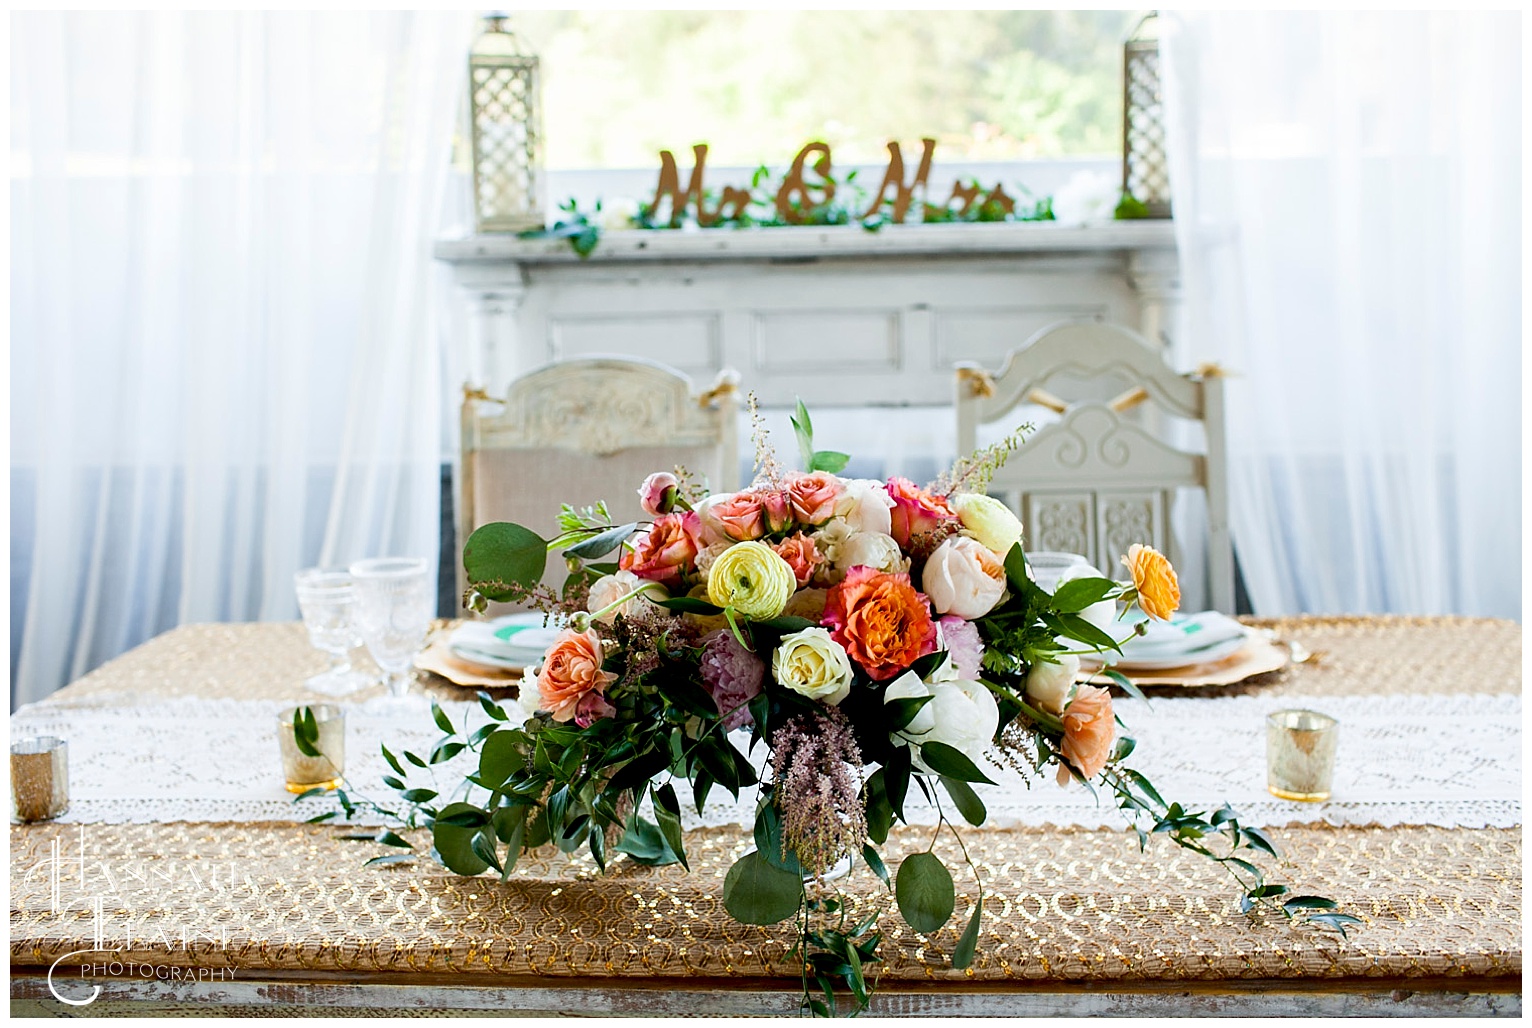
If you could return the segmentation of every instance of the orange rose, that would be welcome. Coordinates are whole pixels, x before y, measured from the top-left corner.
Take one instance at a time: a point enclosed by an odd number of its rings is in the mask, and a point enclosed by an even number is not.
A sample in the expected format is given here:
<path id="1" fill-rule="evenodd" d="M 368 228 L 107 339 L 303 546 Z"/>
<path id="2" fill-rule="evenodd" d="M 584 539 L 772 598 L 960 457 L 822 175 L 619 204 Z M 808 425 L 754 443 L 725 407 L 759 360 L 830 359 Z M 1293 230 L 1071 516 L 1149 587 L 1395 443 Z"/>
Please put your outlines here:
<path id="1" fill-rule="evenodd" d="M 576 716 L 581 700 L 591 693 L 604 694 L 604 688 L 616 679 L 617 675 L 602 670 L 603 650 L 599 635 L 593 629 L 583 633 L 566 628 L 545 654 L 543 665 L 536 677 L 540 709 L 549 710 L 555 721 L 568 722 Z"/>
<path id="2" fill-rule="evenodd" d="M 908 479 L 893 477 L 887 481 L 886 492 L 893 502 L 890 533 L 902 548 L 908 548 L 912 536 L 934 530 L 947 522 L 955 522 L 958 516 L 951 510 L 945 497 L 933 494 L 918 487 Z"/>
<path id="3" fill-rule="evenodd" d="M 631 551 L 625 549 L 619 561 L 620 569 L 629 571 L 638 577 L 666 583 L 677 583 L 685 572 L 695 566 L 695 559 L 701 547 L 701 526 L 697 514 L 689 511 L 667 514 L 656 519 L 648 535 L 639 541 Z"/>
<path id="4" fill-rule="evenodd" d="M 834 516 L 836 504 L 845 488 L 835 476 L 822 472 L 792 475 L 788 480 L 786 490 L 793 517 L 800 525 L 819 526 Z"/>
<path id="5" fill-rule="evenodd" d="M 1081 684 L 1061 716 L 1065 734 L 1060 749 L 1063 756 L 1087 779 L 1098 774 L 1110 758 L 1115 738 L 1115 724 L 1109 692 L 1105 689 Z M 1059 767 L 1058 780 L 1060 785 L 1068 784 L 1071 777 L 1067 768 Z"/>
<path id="6" fill-rule="evenodd" d="M 814 573 L 816 568 L 824 563 L 824 558 L 818 551 L 812 538 L 800 532 L 786 538 L 772 547 L 788 564 L 794 572 L 797 588 L 803 588 L 808 584 Z"/>
<path id="7" fill-rule="evenodd" d="M 1151 617 L 1166 621 L 1179 608 L 1180 591 L 1176 572 L 1166 557 L 1149 545 L 1133 544 L 1121 561 L 1130 571 L 1141 608 Z"/>
<path id="8" fill-rule="evenodd" d="M 866 566 L 856 566 L 848 571 L 845 579 L 829 592 L 822 623 L 832 629 L 832 636 L 873 679 L 882 681 L 895 677 L 917 659 L 937 649 L 937 632 L 926 597 L 914 589 L 907 573 L 885 573 Z"/>

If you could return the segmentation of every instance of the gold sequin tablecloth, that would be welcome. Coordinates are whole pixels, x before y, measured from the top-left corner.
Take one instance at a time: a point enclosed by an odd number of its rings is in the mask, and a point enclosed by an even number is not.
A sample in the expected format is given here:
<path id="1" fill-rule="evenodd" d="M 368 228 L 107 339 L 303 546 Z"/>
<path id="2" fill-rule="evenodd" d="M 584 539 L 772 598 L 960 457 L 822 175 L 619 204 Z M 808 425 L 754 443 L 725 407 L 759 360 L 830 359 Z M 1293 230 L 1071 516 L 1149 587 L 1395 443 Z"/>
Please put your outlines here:
<path id="1" fill-rule="evenodd" d="M 429 863 L 362 869 L 377 847 L 338 839 L 342 828 L 289 824 L 41 825 L 11 827 L 11 955 L 14 968 L 44 968 L 64 954 L 102 944 L 161 963 L 352 974 L 615 978 L 797 978 L 787 953 L 792 931 L 738 926 L 720 909 L 722 875 L 749 842 L 738 829 L 701 829 L 687 837 L 694 870 L 641 868 L 622 861 L 598 877 L 588 856 L 534 855 L 524 858 L 509 883 L 454 877 Z M 1220 870 L 1156 838 L 1142 855 L 1131 832 L 1045 829 L 967 830 L 965 836 L 983 874 L 986 913 L 977 962 L 965 973 L 945 965 L 975 894 L 972 883 L 958 876 L 958 916 L 931 939 L 917 935 L 896 916 L 885 919 L 885 982 L 1232 982 L 1245 979 L 1515 978 L 1521 971 L 1521 830 L 1313 826 L 1273 830 L 1287 857 L 1280 876 L 1300 889 L 1330 895 L 1365 922 L 1345 940 L 1268 915 L 1240 915 L 1235 890 Z M 1217 695 L 1264 689 L 1296 697 L 1345 694 L 1520 691 L 1520 626 L 1470 619 L 1306 618 L 1263 623 L 1314 651 L 1318 659 Z M 324 666 L 295 625 L 217 625 L 177 629 L 100 668 L 49 701 L 68 705 L 143 696 L 302 697 L 301 680 Z M 847 883 L 859 909 L 891 902 L 881 885 L 861 871 Z M 929 828 L 895 833 L 889 857 L 927 845 Z M 461 698 L 465 692 L 437 682 L 431 690 Z M 87 899 L 107 896 L 98 916 Z"/>

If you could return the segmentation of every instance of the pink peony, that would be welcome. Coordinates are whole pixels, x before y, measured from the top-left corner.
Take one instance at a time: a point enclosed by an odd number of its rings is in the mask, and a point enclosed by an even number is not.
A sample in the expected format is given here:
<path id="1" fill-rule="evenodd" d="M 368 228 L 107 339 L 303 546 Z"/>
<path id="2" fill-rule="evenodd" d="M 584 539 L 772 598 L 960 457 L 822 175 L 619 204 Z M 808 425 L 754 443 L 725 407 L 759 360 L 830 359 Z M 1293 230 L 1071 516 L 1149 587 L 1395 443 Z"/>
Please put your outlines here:
<path id="1" fill-rule="evenodd" d="M 938 623 L 942 647 L 947 651 L 960 678 L 969 681 L 978 681 L 980 674 L 984 646 L 977 627 L 969 621 L 956 616 L 949 615 L 939 618 Z"/>
<path id="2" fill-rule="evenodd" d="M 713 632 L 704 638 L 700 669 L 704 685 L 724 718 L 725 730 L 732 730 L 753 723 L 753 718 L 748 708 L 748 702 L 761 693 L 766 666 L 758 656 L 741 646 L 731 630 L 724 629 Z"/>
<path id="3" fill-rule="evenodd" d="M 669 583 L 677 582 L 685 572 L 691 568 L 702 545 L 700 539 L 701 525 L 697 515 L 689 511 L 672 513 L 657 518 L 648 535 L 639 541 L 633 550 L 624 552 L 619 562 L 621 569 L 630 571 L 638 577 Z"/>
<path id="4" fill-rule="evenodd" d="M 675 504 L 679 482 L 674 474 L 667 472 L 656 472 L 648 476 L 638 490 L 640 503 L 645 512 L 652 516 L 657 517 L 670 513 Z"/>
<path id="5" fill-rule="evenodd" d="M 597 720 L 613 717 L 616 713 L 615 707 L 608 703 L 601 694 L 594 692 L 588 692 L 579 699 L 575 708 L 574 721 L 580 728 L 587 728 Z"/>
<path id="6" fill-rule="evenodd" d="M 945 498 L 930 493 L 918 487 L 908 479 L 893 477 L 888 480 L 887 492 L 894 505 L 891 514 L 891 534 L 902 548 L 908 547 L 912 535 L 932 531 L 946 522 L 958 520 L 949 507 Z"/>
<path id="7" fill-rule="evenodd" d="M 823 524 L 834 515 L 837 502 L 845 490 L 839 479 L 827 473 L 794 474 L 787 482 L 786 491 L 793 517 L 800 525 L 815 526 Z"/>

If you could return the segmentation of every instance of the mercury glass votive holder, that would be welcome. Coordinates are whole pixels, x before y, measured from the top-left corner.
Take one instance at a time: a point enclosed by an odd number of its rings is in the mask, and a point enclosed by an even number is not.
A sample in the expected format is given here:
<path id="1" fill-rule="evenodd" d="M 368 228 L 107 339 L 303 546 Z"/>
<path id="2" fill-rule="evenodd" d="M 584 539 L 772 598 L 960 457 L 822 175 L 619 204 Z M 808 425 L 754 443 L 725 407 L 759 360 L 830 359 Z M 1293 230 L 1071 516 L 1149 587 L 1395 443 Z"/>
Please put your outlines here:
<path id="1" fill-rule="evenodd" d="M 1267 717 L 1267 746 L 1268 792 L 1286 801 L 1318 802 L 1330 799 L 1338 737 L 1338 721 L 1329 715 L 1309 710 L 1291 709 L 1272 712 Z"/>
<path id="2" fill-rule="evenodd" d="M 44 736 L 24 739 L 11 745 L 11 779 L 14 817 L 27 822 L 52 819 L 64 813 L 69 806 L 67 741 L 54 737 Z"/>
<path id="3" fill-rule="evenodd" d="M 286 709 L 278 715 L 277 734 L 286 789 L 296 795 L 315 788 L 334 789 L 344 783 L 345 725 L 344 711 L 340 707 L 329 704 L 314 704 Z M 312 711 L 318 738 L 311 746 L 318 755 L 305 754 L 299 746 L 294 727 L 298 713 L 305 710 Z"/>

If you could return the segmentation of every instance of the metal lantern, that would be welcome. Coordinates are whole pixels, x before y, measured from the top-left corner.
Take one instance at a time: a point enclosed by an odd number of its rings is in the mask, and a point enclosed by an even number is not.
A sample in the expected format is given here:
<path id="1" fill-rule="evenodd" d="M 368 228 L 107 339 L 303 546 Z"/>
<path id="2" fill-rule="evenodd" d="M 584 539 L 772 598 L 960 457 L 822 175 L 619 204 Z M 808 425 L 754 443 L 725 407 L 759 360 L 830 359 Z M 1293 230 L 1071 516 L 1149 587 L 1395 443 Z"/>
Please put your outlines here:
<path id="1" fill-rule="evenodd" d="M 539 58 L 523 52 L 515 35 L 506 27 L 507 15 L 493 12 L 485 16 L 486 28 L 470 51 L 469 65 L 473 177 L 477 231 L 482 232 L 512 232 L 544 227 Z"/>
<path id="2" fill-rule="evenodd" d="M 1157 12 L 1152 12 L 1141 21 L 1124 45 L 1123 192 L 1144 204 L 1150 217 L 1167 218 L 1171 216 L 1171 198 L 1163 104 L 1162 100 Z"/>

